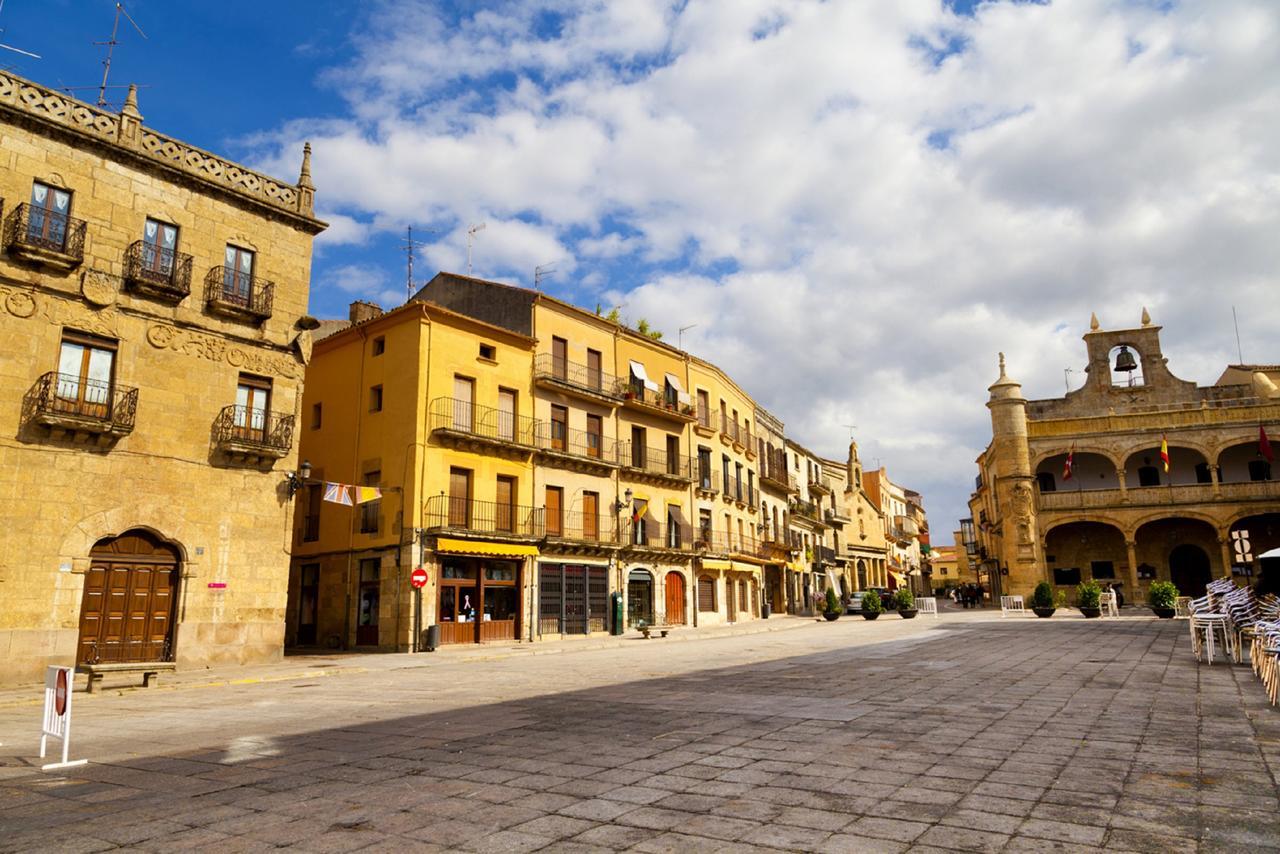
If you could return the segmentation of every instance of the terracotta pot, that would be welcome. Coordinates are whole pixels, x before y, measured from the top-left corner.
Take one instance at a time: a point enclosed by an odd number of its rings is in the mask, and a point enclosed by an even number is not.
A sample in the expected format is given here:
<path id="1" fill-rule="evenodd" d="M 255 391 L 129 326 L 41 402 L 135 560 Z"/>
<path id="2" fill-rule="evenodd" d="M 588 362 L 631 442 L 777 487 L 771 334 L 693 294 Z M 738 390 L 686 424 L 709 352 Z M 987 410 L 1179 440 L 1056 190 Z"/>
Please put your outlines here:
<path id="1" fill-rule="evenodd" d="M 1047 618 L 1052 616 L 1055 612 L 1057 608 L 1049 607 L 1032 607 L 1033 612 L 1040 618 Z"/>
<path id="2" fill-rule="evenodd" d="M 916 617 L 918 613 L 918 609 L 913 608 L 909 609 L 899 609 L 898 612 L 903 619 L 912 619 Z"/>
<path id="3" fill-rule="evenodd" d="M 1172 619 L 1175 615 L 1175 608 L 1161 608 L 1151 607 L 1156 616 L 1162 619 Z"/>
<path id="4" fill-rule="evenodd" d="M 862 615 L 865 620 L 874 620 L 878 618 L 880 612 L 874 613 L 870 613 L 863 611 Z"/>

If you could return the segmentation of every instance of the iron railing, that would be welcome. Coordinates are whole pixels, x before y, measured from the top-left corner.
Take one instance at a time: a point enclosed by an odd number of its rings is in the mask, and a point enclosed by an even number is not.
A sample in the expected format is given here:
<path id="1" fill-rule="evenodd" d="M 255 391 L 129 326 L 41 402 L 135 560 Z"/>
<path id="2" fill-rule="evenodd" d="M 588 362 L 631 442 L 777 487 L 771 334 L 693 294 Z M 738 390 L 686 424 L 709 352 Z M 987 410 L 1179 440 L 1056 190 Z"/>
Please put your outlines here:
<path id="1" fill-rule="evenodd" d="M 256 276 L 247 275 L 233 267 L 218 266 L 211 269 L 206 276 L 205 282 L 206 288 L 205 294 L 207 302 L 212 306 L 228 306 L 263 318 L 270 317 L 272 313 L 274 286 L 272 282 Z"/>
<path id="2" fill-rule="evenodd" d="M 140 240 L 130 245 L 125 256 L 125 282 L 142 285 L 180 299 L 189 295 L 193 260 L 192 256 L 166 249 Z"/>
<path id="3" fill-rule="evenodd" d="M 599 369 L 593 369 L 589 366 L 572 362 L 549 353 L 540 353 L 535 356 L 533 375 L 535 379 L 547 379 L 595 394 L 616 398 L 621 397 L 619 382 L 616 376 Z"/>
<path id="4" fill-rule="evenodd" d="M 724 494 L 740 502 L 745 502 L 747 499 L 748 491 L 746 483 L 735 475 L 725 473 L 722 476 Z"/>
<path id="5" fill-rule="evenodd" d="M 698 490 L 713 494 L 718 494 L 721 490 L 721 483 L 709 461 L 704 467 L 701 461 L 695 461 L 696 466 L 695 473 L 695 485 Z"/>
<path id="6" fill-rule="evenodd" d="M 539 450 L 568 455 L 587 460 L 598 461 L 612 465 L 617 463 L 620 453 L 626 453 L 630 443 L 618 443 L 614 440 L 601 435 L 567 428 L 562 423 L 537 421 L 534 426 L 534 444 Z"/>
<path id="7" fill-rule="evenodd" d="M 213 425 L 214 443 L 221 447 L 232 444 L 255 447 L 263 450 L 287 453 L 291 448 L 296 416 L 292 414 L 284 415 L 241 405 L 228 405 L 221 410 Z"/>
<path id="8" fill-rule="evenodd" d="M 536 446 L 537 423 L 535 419 L 499 409 L 477 405 L 471 401 L 441 396 L 431 401 L 431 428 L 433 432 L 439 430 L 468 435 L 487 440 L 532 448 Z"/>
<path id="9" fill-rule="evenodd" d="M 712 417 L 710 407 L 699 402 L 695 408 L 695 416 L 698 426 L 708 429 L 713 429 L 712 424 Z"/>
<path id="10" fill-rule="evenodd" d="M 754 556 L 764 556 L 767 550 L 765 541 L 752 534 L 740 534 L 718 530 L 701 529 L 697 533 L 697 537 L 694 544 L 695 549 L 718 554 L 736 554 Z"/>
<path id="11" fill-rule="evenodd" d="M 792 500 L 789 504 L 789 509 L 792 514 L 809 518 L 816 521 L 820 521 L 820 516 L 816 504 L 809 502 L 797 500 Z"/>
<path id="12" fill-rule="evenodd" d="M 10 248 L 31 248 L 45 250 L 72 257 L 78 261 L 83 261 L 84 247 L 87 225 L 85 221 L 26 203 L 15 207 L 6 220 L 4 238 L 5 245 Z"/>
<path id="13" fill-rule="evenodd" d="M 545 509 L 506 503 L 479 501 L 455 496 L 437 495 L 427 499 L 424 514 L 424 528 L 528 538 L 540 538 L 545 536 Z"/>
<path id="14" fill-rule="evenodd" d="M 166 638 L 162 640 L 129 639 L 111 640 L 94 639 L 89 641 L 89 647 L 83 664 L 88 664 L 173 662 L 172 642 Z"/>
<path id="15" fill-rule="evenodd" d="M 549 539 L 605 544 L 617 544 L 619 528 L 616 517 L 602 513 L 586 513 L 579 511 L 562 511 L 558 514 L 550 511 L 545 511 L 545 536 Z"/>
<path id="16" fill-rule="evenodd" d="M 618 460 L 624 469 L 688 480 L 693 479 L 691 458 L 684 456 L 670 456 L 661 448 L 647 448 L 643 446 L 626 443 L 626 447 L 619 447 Z"/>
<path id="17" fill-rule="evenodd" d="M 690 526 L 682 524 L 661 523 L 647 519 L 637 520 L 628 520 L 625 526 L 624 543 L 634 547 L 686 551 L 692 550 L 693 538 Z"/>
<path id="18" fill-rule="evenodd" d="M 135 421 L 138 396 L 138 389 L 116 385 L 112 382 L 89 379 L 78 375 L 50 372 L 41 376 L 24 397 L 24 420 L 39 419 L 73 418 L 92 426 L 99 426 L 105 431 L 124 433 L 132 431 Z"/>
<path id="19" fill-rule="evenodd" d="M 616 394 L 627 402 L 640 404 L 646 407 L 661 411 L 685 421 L 696 421 L 695 407 L 691 404 L 680 402 L 677 398 L 673 400 L 662 391 L 655 391 L 638 382 L 625 378 L 619 378 L 616 384 Z"/>

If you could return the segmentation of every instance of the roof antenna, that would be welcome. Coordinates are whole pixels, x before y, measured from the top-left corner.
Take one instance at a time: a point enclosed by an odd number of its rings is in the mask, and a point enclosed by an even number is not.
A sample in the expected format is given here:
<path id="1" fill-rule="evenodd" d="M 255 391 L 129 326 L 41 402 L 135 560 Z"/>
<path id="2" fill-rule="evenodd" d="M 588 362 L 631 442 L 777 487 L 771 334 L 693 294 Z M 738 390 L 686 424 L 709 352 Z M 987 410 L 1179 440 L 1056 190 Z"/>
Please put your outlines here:
<path id="1" fill-rule="evenodd" d="M 855 437 L 854 432 L 858 426 L 855 424 L 844 424 L 844 426 L 850 429 L 850 436 L 851 442 Z"/>
<path id="2" fill-rule="evenodd" d="M 407 265 L 406 288 L 407 295 L 406 303 L 412 299 L 414 287 L 413 271 L 414 253 L 415 248 L 430 245 L 425 241 L 414 241 L 413 236 L 413 230 L 410 224 L 406 229 L 406 236 L 400 247 L 407 255 Z M 427 229 L 426 233 L 437 233 L 433 230 Z"/>
<path id="3" fill-rule="evenodd" d="M 540 289 L 540 285 L 543 278 L 547 275 L 556 272 L 554 261 L 535 267 L 534 286 L 535 290 Z"/>
<path id="4" fill-rule="evenodd" d="M 678 349 L 683 350 L 683 336 L 684 332 L 695 327 L 699 324 L 695 323 L 683 327 L 679 327 L 678 334 L 679 345 Z"/>
<path id="5" fill-rule="evenodd" d="M 107 107 L 105 93 L 108 86 L 108 80 L 114 47 L 118 44 L 117 37 L 119 21 L 122 14 L 144 40 L 148 38 L 145 34 L 124 8 L 123 3 L 117 1 L 115 5 L 116 11 L 111 38 L 105 42 L 94 42 L 95 45 L 104 45 L 108 47 L 107 55 L 103 62 L 104 70 L 97 106 L 103 108 Z"/>
<path id="6" fill-rule="evenodd" d="M 33 58 L 38 59 L 42 58 L 37 54 L 0 42 L 0 49 L 4 49 Z M 2 13 L 4 4 L 4 0 L 0 0 L 0 13 Z M 0 35 L 5 31 L 0 28 Z"/>
<path id="7" fill-rule="evenodd" d="M 1238 320 L 1234 304 L 1232 307 L 1233 321 L 1235 328 L 1235 334 L 1237 342 L 1239 364 L 1243 366 L 1244 365 L 1238 325 Z"/>
<path id="8" fill-rule="evenodd" d="M 475 234 L 486 228 L 486 222 L 470 225 L 467 231 L 467 273 L 468 277 L 472 276 L 472 248 Z"/>

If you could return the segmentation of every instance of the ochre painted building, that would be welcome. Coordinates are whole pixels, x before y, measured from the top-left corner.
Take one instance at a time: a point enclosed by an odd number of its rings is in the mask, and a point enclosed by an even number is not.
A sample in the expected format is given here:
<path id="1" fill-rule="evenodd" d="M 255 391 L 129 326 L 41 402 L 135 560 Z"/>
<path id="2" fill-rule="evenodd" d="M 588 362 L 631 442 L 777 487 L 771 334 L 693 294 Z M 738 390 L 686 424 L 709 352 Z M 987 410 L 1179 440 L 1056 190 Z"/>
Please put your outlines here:
<path id="1" fill-rule="evenodd" d="M 292 508 L 283 473 L 295 465 L 293 427 L 310 341 L 307 307 L 312 241 L 325 225 L 314 217 L 314 193 L 306 157 L 296 185 L 272 179 L 144 127 L 133 89 L 120 113 L 107 112 L 0 71 L 0 192 L 3 235 L 0 247 L 0 470 L 0 683 L 35 681 L 46 664 L 175 661 L 179 667 L 274 660 L 282 651 Z"/>
<path id="2" fill-rule="evenodd" d="M 1029 594 L 1039 581 L 1048 581 L 1072 596 L 1079 580 L 1120 584 L 1129 602 L 1141 602 L 1152 579 L 1172 580 L 1185 595 L 1201 595 L 1208 579 L 1231 574 L 1243 582 L 1258 578 L 1257 555 L 1280 545 L 1280 485 L 1260 443 L 1260 429 L 1273 437 L 1280 432 L 1280 395 L 1273 378 L 1274 366 L 1230 366 L 1216 385 L 1202 387 L 1172 375 L 1161 350 L 1159 331 L 1144 310 L 1140 327 L 1105 331 L 1094 317 L 1084 338 L 1089 359 L 1085 386 L 1058 398 L 1028 401 L 1000 358 L 1000 376 L 988 391 L 994 437 L 978 460 L 980 476 L 970 501 L 980 571 L 993 582 L 993 593 Z M 1161 455 L 1162 442 L 1169 448 L 1167 470 Z"/>

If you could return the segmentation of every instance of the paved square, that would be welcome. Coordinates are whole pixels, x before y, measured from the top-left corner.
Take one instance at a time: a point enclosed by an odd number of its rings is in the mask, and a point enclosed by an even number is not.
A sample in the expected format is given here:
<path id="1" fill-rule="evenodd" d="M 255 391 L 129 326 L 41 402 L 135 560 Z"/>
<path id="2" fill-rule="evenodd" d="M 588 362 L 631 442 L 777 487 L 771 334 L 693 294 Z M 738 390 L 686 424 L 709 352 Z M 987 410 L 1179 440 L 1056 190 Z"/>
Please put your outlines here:
<path id="1" fill-rule="evenodd" d="M 244 685 L 184 686 L 77 697 L 73 754 L 92 762 L 63 776 L 33 769 L 39 707 L 11 704 L 0 712 L 0 851 L 215 848 L 221 852 L 296 846 L 305 850 L 634 851 L 1130 851 L 1255 850 L 1280 846 L 1280 712 L 1267 706 L 1249 667 L 1195 665 L 1183 623 L 1134 617 L 1117 620 L 998 620 L 987 614 L 946 614 L 939 621 L 851 620 L 706 641 L 644 642 L 551 656 L 485 649 L 447 655 L 365 657 L 334 676 Z"/>

